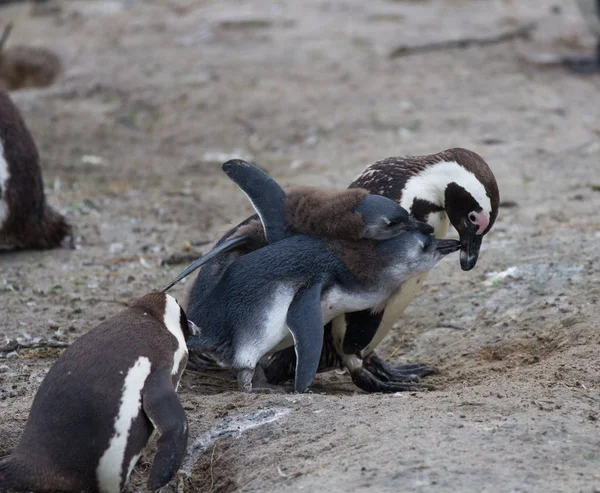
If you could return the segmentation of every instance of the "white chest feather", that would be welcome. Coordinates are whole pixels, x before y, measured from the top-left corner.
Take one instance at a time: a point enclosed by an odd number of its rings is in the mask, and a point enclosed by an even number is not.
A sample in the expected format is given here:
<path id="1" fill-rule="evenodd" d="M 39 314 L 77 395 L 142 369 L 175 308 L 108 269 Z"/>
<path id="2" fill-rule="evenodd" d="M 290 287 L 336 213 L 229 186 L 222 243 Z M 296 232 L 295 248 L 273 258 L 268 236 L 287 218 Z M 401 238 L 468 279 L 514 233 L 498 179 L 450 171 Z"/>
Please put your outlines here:
<path id="1" fill-rule="evenodd" d="M 0 139 L 0 229 L 9 214 L 8 205 L 5 198 L 6 194 L 6 190 L 8 182 L 10 175 L 8 164 L 5 158 L 3 145 Z"/>
<path id="2" fill-rule="evenodd" d="M 362 351 L 362 355 L 367 355 L 375 349 L 383 339 L 391 330 L 394 325 L 398 320 L 407 307 L 418 294 L 427 276 L 427 272 L 411 278 L 404 282 L 398 290 L 387 300 L 383 317 L 376 333 L 369 345 Z"/>
<path id="3" fill-rule="evenodd" d="M 384 301 L 389 293 L 383 291 L 363 292 L 353 292 L 344 290 L 336 285 L 323 294 L 321 301 L 321 307 L 324 325 L 336 317 L 345 313 L 363 310 L 370 308 L 379 304 Z"/>
<path id="4" fill-rule="evenodd" d="M 151 361 L 146 357 L 140 356 L 129 370 L 125 378 L 119 412 L 114 425 L 114 434 L 110 441 L 109 446 L 99 461 L 96 472 L 99 489 L 102 493 L 119 493 L 123 483 L 127 481 L 128 477 L 123 477 L 123 464 L 132 423 L 141 411 L 141 392 L 151 371 Z M 132 469 L 136 462 L 128 464 L 126 473 Z"/>
<path id="5" fill-rule="evenodd" d="M 295 286 L 290 283 L 281 283 L 274 292 L 272 299 L 267 301 L 262 327 L 255 327 L 241 328 L 248 330 L 248 335 L 240 338 L 242 344 L 236 348 L 234 366 L 238 368 L 254 368 L 256 364 L 264 355 L 293 345 L 293 340 L 286 323 L 288 310 L 296 292 Z"/>
<path id="6" fill-rule="evenodd" d="M 175 375 L 179 370 L 182 360 L 188 353 L 184 335 L 181 329 L 181 322 L 180 318 L 181 314 L 181 309 L 179 305 L 173 297 L 169 295 L 166 295 L 166 304 L 163 322 L 169 332 L 176 338 L 178 345 L 173 357 L 173 362 L 172 375 Z"/>

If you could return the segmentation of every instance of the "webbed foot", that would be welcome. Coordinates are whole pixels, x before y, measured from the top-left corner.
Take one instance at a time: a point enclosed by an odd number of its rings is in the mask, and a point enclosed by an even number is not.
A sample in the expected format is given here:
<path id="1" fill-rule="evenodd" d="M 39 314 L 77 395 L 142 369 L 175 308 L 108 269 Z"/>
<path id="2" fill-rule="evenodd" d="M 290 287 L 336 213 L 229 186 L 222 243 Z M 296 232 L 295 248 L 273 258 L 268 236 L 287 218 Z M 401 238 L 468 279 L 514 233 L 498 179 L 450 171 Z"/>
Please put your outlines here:
<path id="1" fill-rule="evenodd" d="M 434 386 L 409 382 L 388 382 L 380 380 L 374 375 L 364 368 L 357 368 L 351 372 L 351 375 L 353 383 L 362 390 L 371 393 L 392 393 L 409 391 L 430 390 L 434 390 Z"/>
<path id="2" fill-rule="evenodd" d="M 434 367 L 425 364 L 415 363 L 400 365 L 392 365 L 386 362 L 373 352 L 363 359 L 363 368 L 367 370 L 372 374 L 385 382 L 410 382 L 429 375 L 439 373 L 439 370 Z"/>

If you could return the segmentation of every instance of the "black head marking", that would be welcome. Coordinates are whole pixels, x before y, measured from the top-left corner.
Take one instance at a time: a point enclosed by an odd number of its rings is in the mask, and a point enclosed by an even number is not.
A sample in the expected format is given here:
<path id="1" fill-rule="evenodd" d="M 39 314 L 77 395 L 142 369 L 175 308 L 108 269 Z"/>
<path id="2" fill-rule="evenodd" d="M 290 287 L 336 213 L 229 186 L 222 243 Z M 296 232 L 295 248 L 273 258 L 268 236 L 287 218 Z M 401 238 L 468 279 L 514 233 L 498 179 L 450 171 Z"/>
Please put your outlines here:
<path id="1" fill-rule="evenodd" d="M 429 201 L 424 199 L 415 198 L 412 205 L 411 210 L 411 215 L 416 219 L 420 221 L 427 221 L 428 217 L 431 213 L 435 213 L 444 211 L 444 208 Z"/>
<path id="2" fill-rule="evenodd" d="M 450 221 L 459 233 L 470 232 L 474 235 L 477 230 L 477 225 L 473 224 L 468 218 L 469 214 L 473 211 L 478 212 L 482 211 L 482 207 L 467 190 L 455 183 L 451 183 L 446 187 L 445 194 L 446 211 Z"/>

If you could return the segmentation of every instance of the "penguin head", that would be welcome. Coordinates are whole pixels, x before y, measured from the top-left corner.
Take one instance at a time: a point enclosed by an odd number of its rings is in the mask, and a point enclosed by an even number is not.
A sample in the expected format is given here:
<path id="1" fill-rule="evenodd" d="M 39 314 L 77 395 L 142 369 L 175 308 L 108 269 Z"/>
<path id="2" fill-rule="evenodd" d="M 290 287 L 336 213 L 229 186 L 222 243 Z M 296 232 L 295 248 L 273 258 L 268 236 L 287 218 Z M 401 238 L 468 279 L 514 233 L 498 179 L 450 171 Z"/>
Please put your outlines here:
<path id="1" fill-rule="evenodd" d="M 394 284 L 401 282 L 415 275 L 429 271 L 447 254 L 457 251 L 462 247 L 460 241 L 451 239 L 437 239 L 433 236 L 414 231 L 410 231 L 378 244 L 377 253 L 386 259 L 391 279 Z"/>
<path id="2" fill-rule="evenodd" d="M 133 303 L 132 307 L 136 307 L 141 309 L 148 314 L 164 323 L 167 329 L 172 332 L 180 329 L 186 341 L 190 338 L 199 334 L 199 328 L 191 321 L 187 317 L 183 309 L 173 296 L 165 293 L 154 292 L 148 294 L 137 300 Z"/>
<path id="3" fill-rule="evenodd" d="M 353 211 L 359 213 L 363 217 L 364 225 L 364 231 L 363 236 L 365 239 L 384 240 L 388 239 L 408 231 L 417 231 L 424 234 L 430 234 L 434 231 L 431 226 L 410 216 L 408 211 L 390 199 L 379 195 L 367 194 L 355 207 Z"/>
<path id="4" fill-rule="evenodd" d="M 470 270 L 476 265 L 478 258 L 483 236 L 489 232 L 497 217 L 499 204 L 499 192 L 497 183 L 493 174 L 486 162 L 478 155 L 473 152 L 462 149 L 454 149 L 449 151 L 455 155 L 455 163 L 459 165 L 454 174 L 445 187 L 444 196 L 445 209 L 449 220 L 460 236 L 461 247 L 460 260 L 461 268 L 466 271 Z"/>

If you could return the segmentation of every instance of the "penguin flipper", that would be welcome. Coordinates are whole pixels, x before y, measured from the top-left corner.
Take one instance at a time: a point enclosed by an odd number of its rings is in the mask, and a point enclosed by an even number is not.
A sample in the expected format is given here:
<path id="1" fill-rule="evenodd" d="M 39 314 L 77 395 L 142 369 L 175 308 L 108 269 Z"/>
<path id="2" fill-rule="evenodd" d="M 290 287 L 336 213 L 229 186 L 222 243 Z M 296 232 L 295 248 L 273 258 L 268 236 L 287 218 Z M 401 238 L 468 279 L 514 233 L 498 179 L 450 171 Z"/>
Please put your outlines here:
<path id="1" fill-rule="evenodd" d="M 187 267 L 174 279 L 171 282 L 161 289 L 162 293 L 167 291 L 176 284 L 216 256 L 220 253 L 227 252 L 236 248 L 250 241 L 250 235 L 241 235 L 229 240 L 225 241 L 216 246 L 207 253 L 196 260 Z"/>
<path id="2" fill-rule="evenodd" d="M 322 352 L 324 332 L 321 308 L 321 298 L 322 284 L 320 283 L 302 289 L 297 292 L 288 310 L 286 323 L 293 337 L 296 356 L 296 369 L 294 389 L 297 392 L 303 392 L 309 387 L 317 372 Z"/>
<path id="3" fill-rule="evenodd" d="M 174 388 L 172 381 L 171 368 L 166 368 L 152 373 L 149 377 L 142 393 L 142 404 L 144 412 L 157 430 L 160 436 L 157 442 L 157 450 L 150 473 L 147 485 L 149 490 L 153 491 L 165 485 L 170 481 L 181 466 L 185 456 L 188 439 L 188 426 L 185 412 Z"/>
<path id="4" fill-rule="evenodd" d="M 255 165 L 239 159 L 234 159 L 223 164 L 222 169 L 227 175 L 247 196 L 257 212 L 265 231 L 265 236 L 269 244 L 278 241 L 290 235 L 286 233 L 287 221 L 285 202 L 285 192 L 275 180 Z"/>

